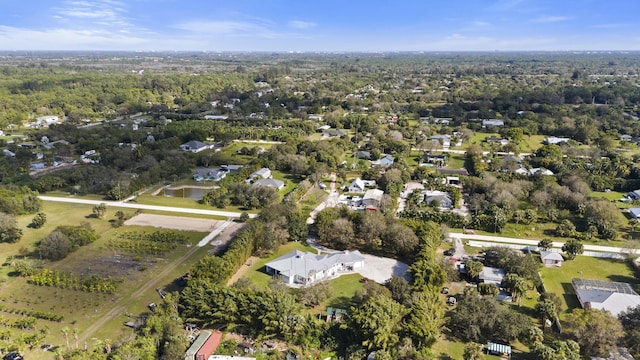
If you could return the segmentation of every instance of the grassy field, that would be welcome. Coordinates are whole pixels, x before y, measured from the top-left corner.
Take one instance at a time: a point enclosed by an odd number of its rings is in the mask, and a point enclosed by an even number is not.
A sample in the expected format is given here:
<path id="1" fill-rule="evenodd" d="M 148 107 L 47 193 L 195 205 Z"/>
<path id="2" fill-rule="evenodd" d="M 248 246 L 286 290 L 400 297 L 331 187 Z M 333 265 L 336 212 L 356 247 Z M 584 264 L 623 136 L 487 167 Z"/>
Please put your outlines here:
<path id="1" fill-rule="evenodd" d="M 433 346 L 432 351 L 435 359 L 444 360 L 455 360 L 463 358 L 465 344 L 461 342 L 455 341 L 451 341 L 447 339 L 442 339 Z M 491 360 L 495 359 L 497 360 L 501 357 L 490 355 L 486 355 L 485 353 L 484 359 Z M 515 353 L 512 359 L 519 359 Z"/>
<path id="2" fill-rule="evenodd" d="M 534 152 L 538 149 L 543 146 L 542 141 L 547 137 L 544 135 L 535 135 L 527 136 L 525 135 L 522 142 L 519 145 L 520 150 L 523 152 Z"/>
<path id="3" fill-rule="evenodd" d="M 212 210 L 216 210 L 236 212 L 246 212 L 252 214 L 256 214 L 261 211 L 258 209 L 247 210 L 239 206 L 229 205 L 223 209 L 219 209 L 206 204 L 201 204 L 197 201 L 193 199 L 161 196 L 154 196 L 147 194 L 136 197 L 136 202 L 140 204 L 186 208 L 191 208 Z"/>
<path id="4" fill-rule="evenodd" d="M 160 298 L 156 291 L 157 286 L 169 291 L 178 289 L 173 281 L 179 276 L 189 271 L 192 265 L 208 253 L 211 247 L 193 247 L 206 234 L 194 232 L 182 232 L 188 237 L 188 244 L 178 246 L 176 250 L 164 255 L 129 254 L 111 249 L 107 245 L 108 240 L 123 231 L 150 232 L 158 229 L 147 227 L 112 227 L 109 220 L 114 218 L 115 209 L 108 209 L 105 219 L 98 219 L 91 216 L 92 206 L 86 205 L 49 202 L 43 202 L 42 210 L 47 216 L 47 223 L 40 229 L 32 229 L 25 226 L 31 221 L 32 215 L 18 217 L 18 221 L 25 234 L 17 244 L 0 244 L 0 256 L 5 262 L 0 269 L 0 304 L 8 308 L 54 313 L 64 317 L 63 323 L 39 319 L 34 330 L 23 330 L 11 329 L 17 334 L 39 332 L 47 334 L 41 344 L 66 345 L 60 331 L 64 326 L 79 330 L 80 347 L 86 341 L 90 349 L 97 339 L 112 339 L 115 343 L 122 335 L 129 334 L 133 331 L 123 326 L 123 322 L 131 320 L 125 313 L 137 314 L 147 311 L 146 305 L 151 302 L 158 302 Z M 116 294 L 91 293 L 67 289 L 31 285 L 23 278 L 13 276 L 11 264 L 16 255 L 33 252 L 35 243 L 47 235 L 58 225 L 77 225 L 87 221 L 102 237 L 94 243 L 81 248 L 60 261 L 41 263 L 47 268 L 78 274 L 123 277 L 124 282 L 119 285 Z M 52 359 L 52 352 L 41 352 L 38 346 L 33 350 L 21 349 L 28 359 Z M 87 332 L 109 312 L 113 312 L 114 318 Z M 15 318 L 19 316 L 2 312 L 0 316 L 7 318 Z M 31 259 L 31 263 L 38 264 L 39 260 Z M 71 347 L 76 346 L 71 335 Z"/>
<path id="5" fill-rule="evenodd" d="M 630 267 L 627 262 L 619 260 L 603 259 L 584 256 L 578 256 L 575 260 L 569 261 L 565 261 L 561 268 L 544 268 L 540 271 L 546 290 L 559 296 L 563 302 L 562 309 L 564 313 L 580 306 L 576 296 L 571 285 L 571 278 L 580 278 L 600 280 L 626 282 L 631 284 L 636 287 L 640 284 L 633 271 Z"/>
<path id="6" fill-rule="evenodd" d="M 304 199 L 300 203 L 300 208 L 303 213 L 308 214 L 313 210 L 328 197 L 328 193 L 325 191 L 317 188 L 313 188 Z"/>
<path id="7" fill-rule="evenodd" d="M 591 193 L 590 192 L 589 196 L 595 198 L 603 198 L 612 201 L 619 202 L 619 200 L 623 198 L 627 193 L 619 192 L 615 191 L 603 192 L 597 192 L 595 191 Z"/>

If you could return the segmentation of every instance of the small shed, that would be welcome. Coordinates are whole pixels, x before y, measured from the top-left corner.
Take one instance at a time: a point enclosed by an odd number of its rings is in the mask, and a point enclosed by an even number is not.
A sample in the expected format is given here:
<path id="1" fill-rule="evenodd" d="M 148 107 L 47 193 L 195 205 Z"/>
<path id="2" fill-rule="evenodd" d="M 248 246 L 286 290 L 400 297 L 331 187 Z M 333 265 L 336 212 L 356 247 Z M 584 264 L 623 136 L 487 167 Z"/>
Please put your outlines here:
<path id="1" fill-rule="evenodd" d="M 542 250 L 540 252 L 541 262 L 547 267 L 557 266 L 558 267 L 562 266 L 564 259 L 560 253 Z"/>
<path id="2" fill-rule="evenodd" d="M 487 347 L 487 351 L 489 354 L 501 356 L 508 356 L 510 359 L 512 351 L 511 346 L 507 345 L 490 342 L 488 342 Z"/>

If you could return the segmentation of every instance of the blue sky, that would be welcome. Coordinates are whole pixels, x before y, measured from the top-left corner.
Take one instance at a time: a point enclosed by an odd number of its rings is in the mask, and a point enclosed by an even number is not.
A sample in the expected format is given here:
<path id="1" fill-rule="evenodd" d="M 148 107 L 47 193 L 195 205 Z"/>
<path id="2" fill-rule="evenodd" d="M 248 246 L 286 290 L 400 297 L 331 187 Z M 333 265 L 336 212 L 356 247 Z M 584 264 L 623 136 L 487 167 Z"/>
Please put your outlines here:
<path id="1" fill-rule="evenodd" d="M 113 50 L 154 51 L 169 50 L 240 51 L 470 51 L 567 50 L 640 50 L 639 0 L 311 0 L 0 0 L 0 50 Z"/>

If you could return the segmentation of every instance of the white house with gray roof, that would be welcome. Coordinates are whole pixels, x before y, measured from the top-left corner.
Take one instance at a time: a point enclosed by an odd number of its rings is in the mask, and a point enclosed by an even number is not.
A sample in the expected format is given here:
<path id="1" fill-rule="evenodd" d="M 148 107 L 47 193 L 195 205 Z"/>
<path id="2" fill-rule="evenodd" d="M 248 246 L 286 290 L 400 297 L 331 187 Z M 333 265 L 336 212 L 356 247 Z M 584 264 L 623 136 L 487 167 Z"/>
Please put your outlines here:
<path id="1" fill-rule="evenodd" d="M 636 306 L 640 305 L 640 295 L 637 294 L 630 285 L 626 283 L 575 278 L 572 281 L 572 285 L 580 303 L 584 309 L 598 309 L 604 311 L 609 311 L 613 316 L 617 317 L 620 313 Z"/>
<path id="2" fill-rule="evenodd" d="M 350 273 L 364 266 L 365 259 L 359 251 L 346 251 L 338 253 L 326 254 L 320 255 L 312 253 L 295 250 L 268 263 L 265 266 L 267 273 L 279 277 L 286 285 L 310 285 L 323 280 L 333 278 L 346 273 Z"/>

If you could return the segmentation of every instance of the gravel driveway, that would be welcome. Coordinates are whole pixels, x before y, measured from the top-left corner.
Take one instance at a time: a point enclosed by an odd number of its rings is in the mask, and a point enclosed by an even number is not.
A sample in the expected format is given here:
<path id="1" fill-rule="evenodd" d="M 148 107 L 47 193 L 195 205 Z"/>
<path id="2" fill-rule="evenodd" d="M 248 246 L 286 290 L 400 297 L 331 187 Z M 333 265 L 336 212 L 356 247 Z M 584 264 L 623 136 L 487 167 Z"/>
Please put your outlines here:
<path id="1" fill-rule="evenodd" d="M 373 255 L 363 254 L 365 258 L 364 267 L 357 270 L 362 276 L 373 280 L 378 283 L 383 283 L 394 275 L 403 277 L 407 276 L 406 272 L 409 268 L 407 264 L 394 259 L 374 256 Z"/>

